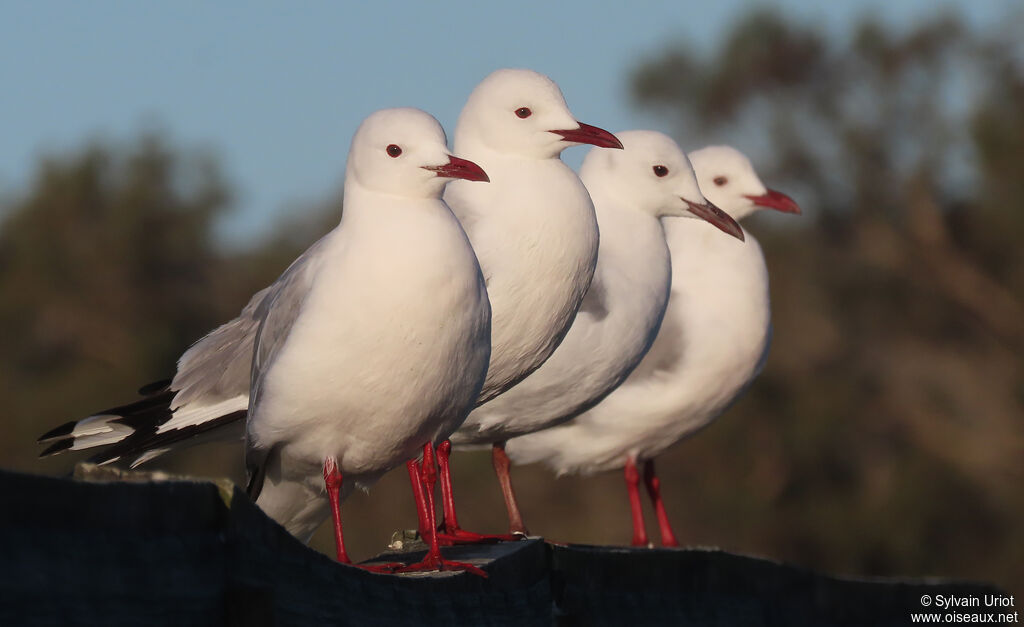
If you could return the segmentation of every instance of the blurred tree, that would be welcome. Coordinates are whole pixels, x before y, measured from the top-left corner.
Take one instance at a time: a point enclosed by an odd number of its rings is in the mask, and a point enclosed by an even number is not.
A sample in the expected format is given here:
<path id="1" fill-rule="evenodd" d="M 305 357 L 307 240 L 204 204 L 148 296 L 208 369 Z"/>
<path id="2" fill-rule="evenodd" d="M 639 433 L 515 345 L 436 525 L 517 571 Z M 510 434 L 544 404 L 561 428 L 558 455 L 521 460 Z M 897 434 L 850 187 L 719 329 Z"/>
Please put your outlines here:
<path id="1" fill-rule="evenodd" d="M 278 247 L 269 254 L 244 251 L 225 255 L 212 238 L 215 221 L 227 210 L 230 194 L 212 157 L 200 154 L 179 154 L 157 135 L 145 135 L 128 148 L 96 142 L 69 156 L 43 158 L 28 193 L 5 202 L 0 238 L 0 396 L 4 397 L 7 435 L 0 443 L 5 465 L 38 469 L 30 443 L 45 429 L 71 418 L 132 398 L 132 391 L 144 382 L 169 376 L 180 353 L 194 340 L 238 311 L 249 295 L 280 271 L 295 252 Z"/>
<path id="2" fill-rule="evenodd" d="M 841 39 L 762 10 L 747 17 L 711 56 L 702 57 L 675 45 L 640 63 L 631 77 L 635 101 L 672 119 L 684 146 L 733 142 L 749 152 L 768 185 L 791 192 L 808 211 L 800 228 L 772 230 L 762 236 L 772 275 L 775 334 L 768 368 L 743 402 L 706 434 L 679 448 L 676 473 L 701 479 L 679 503 L 707 503 L 744 516 L 725 520 L 697 510 L 689 522 L 710 536 L 698 537 L 831 570 L 876 574 L 944 574 L 1024 582 L 1024 494 L 1019 490 L 1024 449 L 1024 217 L 1024 50 L 1019 13 L 998 34 L 977 33 L 953 15 L 940 15 L 899 34 L 868 18 Z"/>
<path id="3" fill-rule="evenodd" d="M 1019 488 L 1024 435 L 1024 246 L 1024 176 L 1024 71 L 1019 19 L 1007 20 L 1003 33 L 979 34 L 953 16 L 940 16 L 898 34 L 869 19 L 840 39 L 762 11 L 740 22 L 712 56 L 702 57 L 675 45 L 641 63 L 632 77 L 636 103 L 662 113 L 677 125 L 682 146 L 732 142 L 751 155 L 765 182 L 796 197 L 808 213 L 788 230 L 757 228 L 772 274 L 775 337 L 766 372 L 728 415 L 660 460 L 666 498 L 684 542 L 763 554 L 822 569 L 853 574 L 939 574 L 995 580 L 1007 586 L 1024 580 L 1024 499 Z M 339 220 L 337 198 L 289 214 L 269 239 L 242 250 L 222 251 L 211 231 L 231 197 L 212 157 L 179 152 L 158 136 L 146 136 L 129 147 L 99 142 L 68 156 L 44 159 L 28 192 L 0 200 L 0 393 L 5 402 L 1 463 L 24 470 L 64 470 L 72 459 L 40 464 L 31 443 L 44 429 L 127 399 L 139 384 L 167 376 L 188 344 L 236 313 L 251 294 L 273 280 L 296 255 Z M 524 468 L 517 484 L 533 530 L 560 540 L 614 544 L 628 537 L 630 525 L 619 475 L 552 480 L 542 468 Z M 354 494 L 347 521 L 357 557 L 376 553 L 393 529 L 414 520 L 403 470 L 387 476 L 370 496 Z M 507 521 L 484 453 L 455 466 L 456 482 L 474 497 L 465 503 L 468 526 L 500 530 Z M 156 464 L 196 473 L 239 473 L 235 448 L 191 452 Z M 316 546 L 334 550 L 329 533 Z"/>

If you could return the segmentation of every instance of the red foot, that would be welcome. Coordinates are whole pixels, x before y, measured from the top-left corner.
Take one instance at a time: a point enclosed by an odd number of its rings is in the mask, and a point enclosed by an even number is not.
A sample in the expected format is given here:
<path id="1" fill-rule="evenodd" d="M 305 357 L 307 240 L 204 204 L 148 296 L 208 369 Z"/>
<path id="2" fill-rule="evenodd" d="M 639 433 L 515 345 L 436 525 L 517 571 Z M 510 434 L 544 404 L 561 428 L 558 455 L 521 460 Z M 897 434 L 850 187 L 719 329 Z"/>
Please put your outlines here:
<path id="1" fill-rule="evenodd" d="M 517 541 L 525 538 L 525 535 L 513 534 L 480 534 L 464 530 L 459 528 L 448 531 L 438 531 L 438 543 L 444 546 L 460 545 L 483 544 L 493 544 L 506 541 Z"/>
<path id="2" fill-rule="evenodd" d="M 442 558 L 432 557 L 429 552 L 422 561 L 400 568 L 393 572 L 400 573 L 425 572 L 432 571 L 464 571 L 484 578 L 488 577 L 487 573 L 478 567 L 468 563 L 446 560 Z"/>
<path id="3" fill-rule="evenodd" d="M 349 564 L 351 565 L 370 572 L 382 574 L 392 574 L 401 568 L 405 566 L 403 563 L 397 562 L 396 563 L 374 564 Z"/>
<path id="4" fill-rule="evenodd" d="M 420 511 L 421 528 L 430 532 L 427 539 L 431 547 L 422 561 L 399 569 L 395 572 L 401 573 L 418 572 L 440 570 L 459 570 L 467 572 L 486 578 L 487 574 L 482 570 L 470 564 L 445 560 L 440 552 L 437 530 L 434 513 L 433 492 L 436 480 L 436 469 L 433 444 L 429 442 L 423 446 L 423 461 L 419 468 L 421 472 L 420 481 L 425 503 L 417 496 L 418 506 L 422 511 Z M 414 492 L 418 491 L 414 471 L 417 467 L 414 463 L 409 465 L 410 477 L 414 479 L 413 484 Z"/>
<path id="5" fill-rule="evenodd" d="M 451 483 L 450 464 L 451 442 L 446 440 L 437 447 L 438 464 L 440 472 L 442 499 L 444 510 L 444 521 L 437 533 L 438 544 L 442 546 L 481 544 L 491 544 L 506 541 L 520 540 L 523 536 L 507 534 L 480 534 L 463 530 L 459 526 L 456 514 Z M 420 515 L 421 537 L 423 533 L 422 525 L 425 516 Z"/>

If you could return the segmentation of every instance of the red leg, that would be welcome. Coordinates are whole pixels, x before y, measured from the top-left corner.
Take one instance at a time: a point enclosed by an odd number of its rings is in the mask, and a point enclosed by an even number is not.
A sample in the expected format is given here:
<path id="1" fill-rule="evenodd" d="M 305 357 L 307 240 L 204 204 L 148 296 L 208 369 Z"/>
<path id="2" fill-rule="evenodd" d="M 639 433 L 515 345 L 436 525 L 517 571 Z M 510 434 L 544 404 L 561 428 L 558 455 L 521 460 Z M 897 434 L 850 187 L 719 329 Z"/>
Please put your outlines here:
<path id="1" fill-rule="evenodd" d="M 323 472 L 332 514 L 337 556 L 337 561 L 346 564 L 351 564 L 344 545 L 343 533 L 340 512 L 340 488 L 342 484 L 342 476 L 333 458 L 327 458 L 324 463 Z"/>
<path id="2" fill-rule="evenodd" d="M 443 545 L 485 543 L 492 543 L 504 540 L 519 540 L 520 536 L 479 534 L 461 529 L 458 524 L 454 501 L 450 471 L 450 460 L 451 444 L 450 440 L 446 440 L 437 447 L 437 454 L 440 470 L 441 486 L 444 514 L 443 530 L 439 535 L 439 543 Z"/>
<path id="3" fill-rule="evenodd" d="M 437 533 L 429 533 L 430 550 L 421 562 L 401 568 L 396 571 L 401 573 L 437 570 L 462 570 L 486 578 L 486 572 L 471 564 L 445 560 L 440 551 Z M 426 516 L 428 524 L 428 529 L 436 529 L 433 504 L 433 493 L 437 478 L 437 471 L 432 443 L 427 443 L 424 447 L 424 453 L 421 471 L 421 476 L 425 489 L 427 506 Z"/>
<path id="4" fill-rule="evenodd" d="M 450 470 L 450 463 L 451 441 L 446 439 L 437 448 L 437 455 L 440 472 L 444 515 L 443 526 L 444 532 L 448 534 L 455 534 L 460 528 L 458 522 L 454 503 Z"/>
<path id="5" fill-rule="evenodd" d="M 631 508 L 633 528 L 633 533 L 632 546 L 648 546 L 648 539 L 646 533 L 639 491 L 640 475 L 633 458 L 629 457 L 626 462 L 624 472 Z"/>
<path id="6" fill-rule="evenodd" d="M 510 534 L 524 536 L 528 535 L 528 531 L 524 524 L 511 481 L 510 472 L 510 461 L 505 451 L 505 441 L 492 444 L 492 463 L 500 484 L 508 513 Z"/>
<path id="7" fill-rule="evenodd" d="M 437 478 L 437 468 L 432 444 L 424 446 L 424 453 L 421 465 L 421 481 L 424 488 L 426 512 L 427 529 L 431 530 L 428 540 L 431 546 L 431 553 L 435 553 L 440 559 L 440 553 L 437 547 L 437 538 L 435 516 L 435 506 L 434 497 Z"/>
<path id="8" fill-rule="evenodd" d="M 660 481 L 655 472 L 654 463 L 652 459 L 645 462 L 644 473 L 644 479 L 649 496 L 654 506 L 660 529 L 662 540 L 662 545 L 668 547 L 678 547 L 679 544 L 671 528 L 666 510 L 664 506 L 660 492 Z"/>
<path id="9" fill-rule="evenodd" d="M 414 459 L 407 462 L 407 467 L 414 498 L 416 502 L 418 521 L 418 530 L 421 538 L 429 542 L 430 536 L 434 531 L 430 526 L 427 511 L 428 507 L 422 481 L 422 476 L 420 464 Z"/>
<path id="10" fill-rule="evenodd" d="M 340 489 L 344 480 L 333 458 L 328 458 L 324 461 L 323 472 L 324 478 L 332 513 L 337 555 L 337 562 L 352 565 L 344 544 L 343 534 L 340 511 Z M 357 567 L 374 572 L 389 573 L 402 564 L 386 564 L 382 565 L 356 565 Z"/>

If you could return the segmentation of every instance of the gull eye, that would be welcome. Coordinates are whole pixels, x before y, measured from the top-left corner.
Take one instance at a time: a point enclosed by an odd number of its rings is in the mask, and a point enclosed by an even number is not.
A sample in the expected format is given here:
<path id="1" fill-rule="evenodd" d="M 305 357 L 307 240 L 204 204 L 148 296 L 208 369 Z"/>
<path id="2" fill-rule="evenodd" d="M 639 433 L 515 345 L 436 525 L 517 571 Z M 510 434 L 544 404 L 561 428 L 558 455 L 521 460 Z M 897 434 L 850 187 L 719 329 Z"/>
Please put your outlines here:
<path id="1" fill-rule="evenodd" d="M 393 158 L 396 158 L 402 154 L 402 148 L 395 144 L 389 144 L 386 149 L 387 154 Z"/>
<path id="2" fill-rule="evenodd" d="M 653 171 L 657 177 L 661 177 L 668 176 L 669 170 L 666 166 L 662 165 L 653 165 Z"/>
<path id="3" fill-rule="evenodd" d="M 719 176 L 713 179 L 713 181 L 716 186 L 723 186 L 727 184 L 728 180 L 725 176 Z"/>
<path id="4" fill-rule="evenodd" d="M 514 112 L 519 118 L 524 119 L 530 117 L 532 113 L 531 109 L 526 107 L 521 107 Z"/>

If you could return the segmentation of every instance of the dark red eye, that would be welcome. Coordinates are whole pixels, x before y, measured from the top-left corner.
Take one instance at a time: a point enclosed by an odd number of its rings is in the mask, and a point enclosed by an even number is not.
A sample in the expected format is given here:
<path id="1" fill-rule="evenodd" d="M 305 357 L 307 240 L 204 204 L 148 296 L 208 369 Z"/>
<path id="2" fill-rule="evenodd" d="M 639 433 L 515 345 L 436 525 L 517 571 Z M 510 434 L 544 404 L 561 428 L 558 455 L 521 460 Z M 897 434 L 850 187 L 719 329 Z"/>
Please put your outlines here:
<path id="1" fill-rule="evenodd" d="M 525 107 L 521 107 L 514 112 L 519 118 L 524 119 L 529 117 L 532 113 L 531 109 Z"/>
<path id="2" fill-rule="evenodd" d="M 728 183 L 728 179 L 726 177 L 722 176 L 718 176 L 712 181 L 718 186 L 723 186 Z"/>
<path id="3" fill-rule="evenodd" d="M 402 149 L 398 145 L 392 144 L 387 146 L 386 150 L 389 156 L 396 158 L 402 154 Z"/>
<path id="4" fill-rule="evenodd" d="M 656 176 L 660 177 L 664 177 L 669 173 L 669 169 L 663 165 L 656 165 L 652 167 Z"/>

